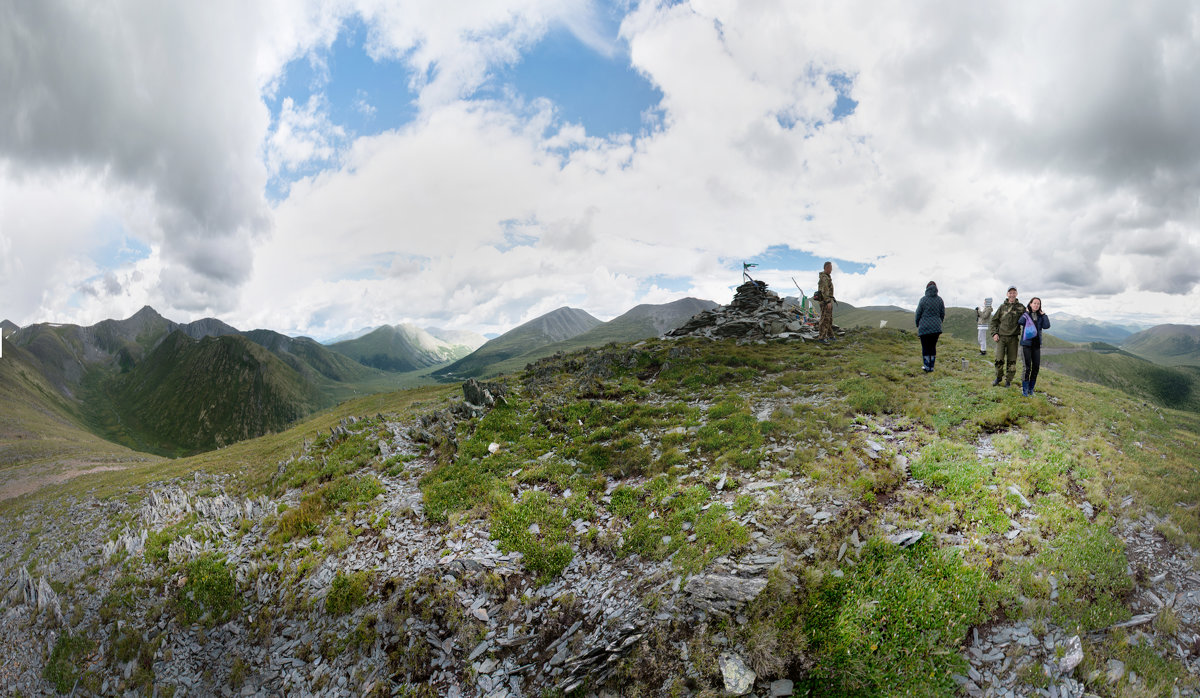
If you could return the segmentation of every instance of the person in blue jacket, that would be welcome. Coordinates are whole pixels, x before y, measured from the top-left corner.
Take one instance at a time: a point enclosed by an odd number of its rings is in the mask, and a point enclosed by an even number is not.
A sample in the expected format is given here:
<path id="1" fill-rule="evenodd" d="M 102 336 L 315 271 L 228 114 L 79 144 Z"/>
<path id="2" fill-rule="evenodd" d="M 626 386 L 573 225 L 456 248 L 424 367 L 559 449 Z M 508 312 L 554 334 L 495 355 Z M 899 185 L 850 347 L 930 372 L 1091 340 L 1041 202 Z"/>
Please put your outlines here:
<path id="1" fill-rule="evenodd" d="M 1035 297 L 1030 300 L 1025 313 L 1021 316 L 1018 334 L 1024 367 L 1023 371 L 1022 392 L 1024 396 L 1032 396 L 1040 367 L 1040 355 L 1042 339 L 1042 331 L 1050 327 L 1049 317 L 1043 312 L 1040 298 Z"/>
<path id="2" fill-rule="evenodd" d="M 920 299 L 915 314 L 915 319 L 918 335 L 922 345 L 923 369 L 927 373 L 933 371 L 936 358 L 936 345 L 942 331 L 942 325 L 945 314 L 945 308 L 943 300 L 938 296 L 938 290 L 935 281 L 929 281 L 926 287 L 924 296 Z"/>

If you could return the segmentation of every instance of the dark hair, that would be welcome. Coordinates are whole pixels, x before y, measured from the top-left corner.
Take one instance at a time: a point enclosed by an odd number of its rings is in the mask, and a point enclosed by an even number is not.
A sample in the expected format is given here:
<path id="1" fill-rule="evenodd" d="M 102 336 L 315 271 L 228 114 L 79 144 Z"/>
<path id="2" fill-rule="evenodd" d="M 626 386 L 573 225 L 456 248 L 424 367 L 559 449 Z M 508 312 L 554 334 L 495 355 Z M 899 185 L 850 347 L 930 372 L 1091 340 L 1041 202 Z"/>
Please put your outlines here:
<path id="1" fill-rule="evenodd" d="M 1040 297 L 1032 297 L 1026 305 L 1027 311 L 1032 311 L 1032 304 L 1034 300 L 1038 301 L 1039 306 L 1037 312 L 1042 314 L 1042 302 Z"/>

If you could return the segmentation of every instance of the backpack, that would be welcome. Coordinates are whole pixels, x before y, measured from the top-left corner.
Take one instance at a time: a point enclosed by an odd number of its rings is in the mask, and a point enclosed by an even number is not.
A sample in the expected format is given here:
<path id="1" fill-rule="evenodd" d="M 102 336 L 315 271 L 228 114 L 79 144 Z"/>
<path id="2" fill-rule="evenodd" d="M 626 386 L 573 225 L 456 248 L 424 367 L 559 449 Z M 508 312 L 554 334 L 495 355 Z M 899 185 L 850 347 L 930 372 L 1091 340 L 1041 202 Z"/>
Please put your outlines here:
<path id="1" fill-rule="evenodd" d="M 1026 317 L 1029 317 L 1029 321 L 1024 323 L 1024 331 L 1022 337 L 1023 341 L 1030 341 L 1037 337 L 1038 333 L 1038 321 L 1029 316 Z"/>

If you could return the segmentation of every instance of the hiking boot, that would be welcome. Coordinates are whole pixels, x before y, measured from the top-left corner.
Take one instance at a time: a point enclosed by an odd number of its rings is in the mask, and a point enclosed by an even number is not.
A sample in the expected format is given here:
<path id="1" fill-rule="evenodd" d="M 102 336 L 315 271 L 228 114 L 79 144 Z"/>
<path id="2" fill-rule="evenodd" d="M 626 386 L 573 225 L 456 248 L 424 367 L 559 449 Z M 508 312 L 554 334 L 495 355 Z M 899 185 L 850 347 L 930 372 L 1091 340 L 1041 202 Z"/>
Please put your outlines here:
<path id="1" fill-rule="evenodd" d="M 1012 380 L 1013 379 L 1009 378 L 1004 381 L 1004 388 L 1005 386 L 1007 388 L 1011 386 Z"/>
<path id="2" fill-rule="evenodd" d="M 998 377 L 993 381 L 992 386 L 999 386 L 1002 379 Z"/>
<path id="3" fill-rule="evenodd" d="M 986 350 L 980 350 L 980 355 L 984 355 L 984 357 L 987 353 Z"/>

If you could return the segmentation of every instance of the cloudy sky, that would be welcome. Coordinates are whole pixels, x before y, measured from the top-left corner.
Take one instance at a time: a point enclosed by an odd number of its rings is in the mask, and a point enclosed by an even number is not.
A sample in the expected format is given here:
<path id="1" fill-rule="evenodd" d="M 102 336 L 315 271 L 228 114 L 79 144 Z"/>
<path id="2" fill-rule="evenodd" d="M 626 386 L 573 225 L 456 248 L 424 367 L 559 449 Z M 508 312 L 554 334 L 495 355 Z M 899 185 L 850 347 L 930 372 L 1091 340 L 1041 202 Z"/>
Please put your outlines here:
<path id="1" fill-rule="evenodd" d="M 861 2 L 498 0 L 106 2 L 0 0 L 0 315 L 16 322 L 91 322 L 128 316 L 147 303 L 178 322 L 213 315 L 244 329 L 261 327 L 325 338 L 364 326 L 404 322 L 496 333 L 566 304 L 607 320 L 641 302 L 662 303 L 689 295 L 727 303 L 745 260 L 780 293 L 794 292 L 791 276 L 811 293 L 820 261 L 834 260 L 837 296 L 856 305 L 914 305 L 930 278 L 953 305 L 972 306 L 1014 284 L 1049 310 L 1120 321 L 1200 323 L 1200 9 L 1193 1 Z"/>

